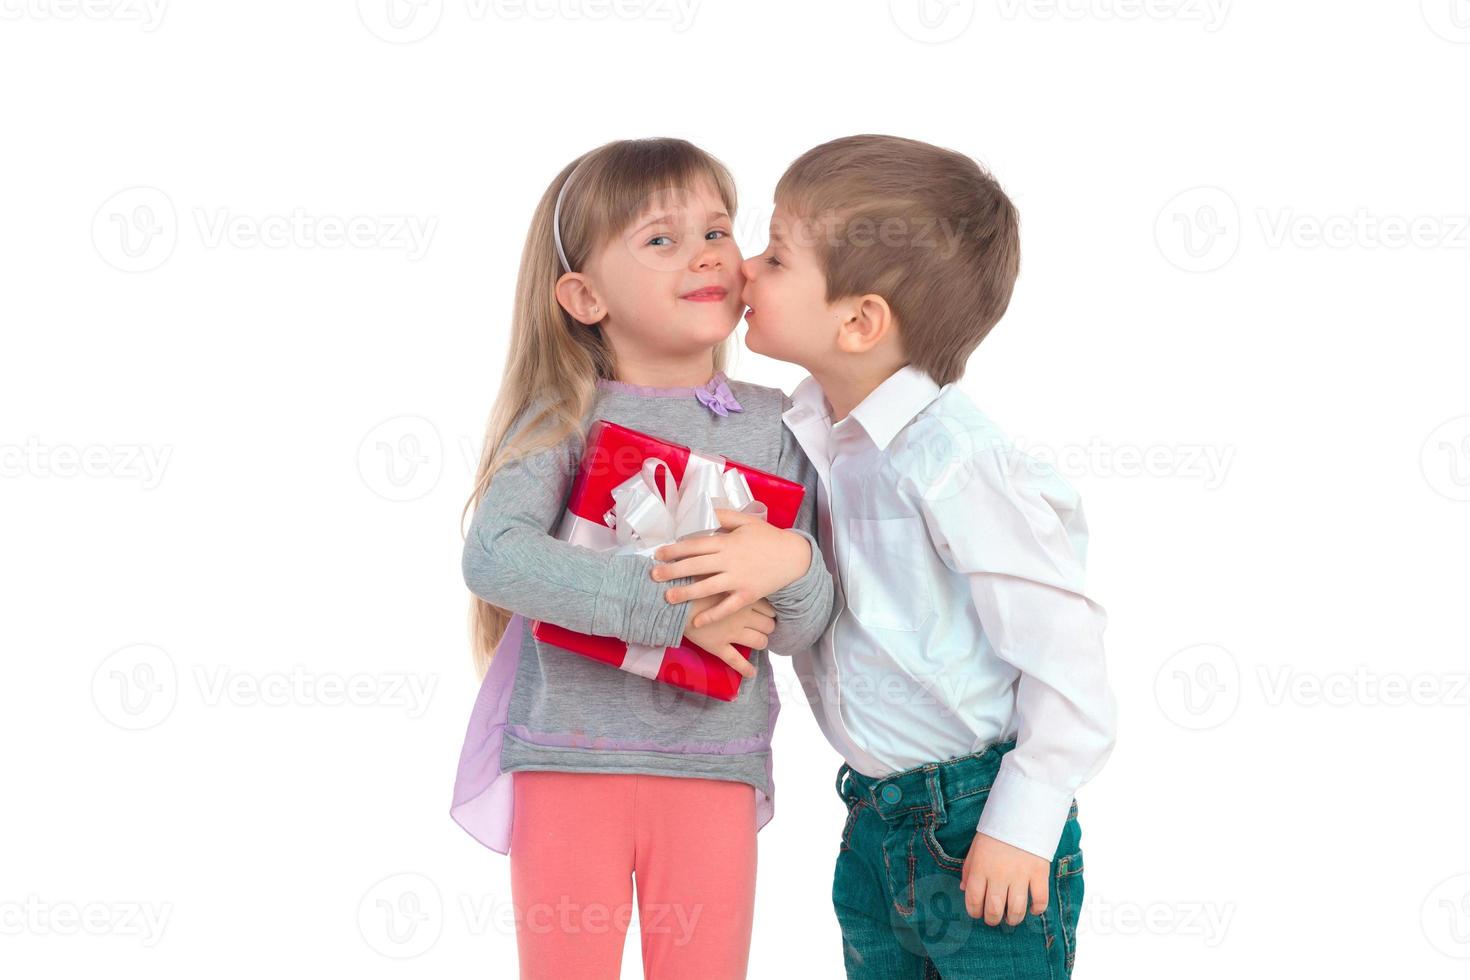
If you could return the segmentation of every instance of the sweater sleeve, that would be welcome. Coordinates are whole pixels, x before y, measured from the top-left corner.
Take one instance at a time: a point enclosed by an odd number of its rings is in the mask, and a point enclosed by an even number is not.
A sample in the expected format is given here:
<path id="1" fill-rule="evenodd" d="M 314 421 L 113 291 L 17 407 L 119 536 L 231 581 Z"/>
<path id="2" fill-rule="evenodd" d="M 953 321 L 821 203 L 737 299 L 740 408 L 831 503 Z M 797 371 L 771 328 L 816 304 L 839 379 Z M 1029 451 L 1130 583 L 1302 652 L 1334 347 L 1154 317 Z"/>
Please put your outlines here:
<path id="1" fill-rule="evenodd" d="M 529 619 L 542 620 L 585 634 L 616 637 L 630 643 L 653 646 L 676 646 L 684 635 L 691 602 L 667 603 L 663 594 L 670 586 L 690 584 L 689 577 L 659 583 L 649 576 L 655 561 L 649 556 L 610 554 L 563 542 L 554 536 L 565 509 L 581 456 L 581 436 L 574 432 L 555 445 L 502 463 L 477 506 L 464 546 L 461 565 L 465 583 L 473 593 L 488 602 Z M 534 421 L 539 409 L 534 405 L 518 416 L 502 442 L 502 448 Z"/>
<path id="2" fill-rule="evenodd" d="M 808 568 L 802 576 L 766 597 L 776 610 L 776 626 L 769 638 L 768 651 L 789 656 L 815 644 L 826 629 L 833 605 L 833 582 L 816 538 L 816 499 L 819 488 L 817 470 L 804 453 L 794 435 L 783 423 L 780 427 L 782 442 L 776 474 L 803 484 L 805 492 L 792 529 L 808 542 L 811 552 Z M 783 398 L 783 411 L 792 405 L 788 396 Z"/>

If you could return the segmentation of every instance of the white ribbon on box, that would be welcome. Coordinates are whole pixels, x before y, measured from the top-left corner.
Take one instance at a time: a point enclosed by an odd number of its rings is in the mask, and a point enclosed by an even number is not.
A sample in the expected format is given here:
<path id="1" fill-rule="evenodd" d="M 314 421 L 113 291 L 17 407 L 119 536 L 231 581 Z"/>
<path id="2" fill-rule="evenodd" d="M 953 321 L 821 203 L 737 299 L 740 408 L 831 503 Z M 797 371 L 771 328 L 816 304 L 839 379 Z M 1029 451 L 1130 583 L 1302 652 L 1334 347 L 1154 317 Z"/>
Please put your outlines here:
<path id="1" fill-rule="evenodd" d="M 619 554 L 650 554 L 663 545 L 685 538 L 722 532 L 716 509 L 728 509 L 766 518 L 768 508 L 752 494 L 744 474 L 738 468 L 725 469 L 725 458 L 691 451 L 682 480 L 675 483 L 672 470 L 664 459 L 646 457 L 639 471 L 613 489 L 614 506 L 605 513 L 601 525 L 567 510 L 558 530 L 558 539 L 591 549 Z M 667 648 L 629 643 L 622 669 L 656 680 Z"/>

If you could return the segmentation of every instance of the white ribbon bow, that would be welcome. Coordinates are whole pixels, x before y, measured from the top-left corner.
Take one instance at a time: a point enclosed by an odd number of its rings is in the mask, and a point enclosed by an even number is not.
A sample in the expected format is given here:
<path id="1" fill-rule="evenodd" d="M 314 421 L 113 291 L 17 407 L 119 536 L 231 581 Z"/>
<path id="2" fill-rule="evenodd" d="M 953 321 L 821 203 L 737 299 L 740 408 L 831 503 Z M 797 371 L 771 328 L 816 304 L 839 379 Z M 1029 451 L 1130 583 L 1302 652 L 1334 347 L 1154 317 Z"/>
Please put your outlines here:
<path id="1" fill-rule="evenodd" d="M 725 469 L 725 457 L 690 453 L 682 480 L 674 487 L 673 471 L 664 459 L 647 457 L 638 472 L 613 489 L 614 506 L 604 514 L 604 523 L 615 530 L 618 554 L 650 554 L 660 546 L 688 537 L 721 532 L 720 521 L 714 510 L 721 508 L 752 514 L 765 520 L 768 507 L 755 498 L 743 473 L 737 468 Z"/>

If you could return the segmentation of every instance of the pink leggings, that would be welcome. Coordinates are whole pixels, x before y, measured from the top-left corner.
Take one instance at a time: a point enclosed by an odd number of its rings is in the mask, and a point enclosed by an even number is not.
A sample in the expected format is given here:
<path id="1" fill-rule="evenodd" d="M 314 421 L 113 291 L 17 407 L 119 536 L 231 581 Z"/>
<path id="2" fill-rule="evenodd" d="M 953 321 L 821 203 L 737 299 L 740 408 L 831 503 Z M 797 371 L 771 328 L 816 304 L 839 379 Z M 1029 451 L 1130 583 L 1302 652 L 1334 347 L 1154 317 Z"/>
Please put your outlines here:
<path id="1" fill-rule="evenodd" d="M 698 977 L 702 980 L 740 980 L 746 976 L 753 916 L 757 852 L 754 787 L 742 782 L 680 777 L 547 771 L 518 771 L 513 774 L 515 803 L 510 854 L 521 980 L 615 980 L 619 977 L 625 934 L 632 918 L 633 880 L 636 876 L 644 976 L 649 980 Z"/>

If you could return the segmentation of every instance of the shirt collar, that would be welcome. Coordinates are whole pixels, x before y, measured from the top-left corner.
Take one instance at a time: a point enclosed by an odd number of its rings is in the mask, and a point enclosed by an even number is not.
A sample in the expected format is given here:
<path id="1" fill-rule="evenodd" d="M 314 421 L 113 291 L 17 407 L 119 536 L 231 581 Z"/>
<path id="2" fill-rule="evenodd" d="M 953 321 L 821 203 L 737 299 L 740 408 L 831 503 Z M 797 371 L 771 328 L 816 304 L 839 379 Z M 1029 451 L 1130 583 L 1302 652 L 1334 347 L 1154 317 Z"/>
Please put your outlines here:
<path id="1" fill-rule="evenodd" d="M 905 365 L 884 381 L 850 412 L 880 451 L 884 450 L 904 427 L 943 391 L 926 372 L 912 365 Z M 831 410 L 824 393 L 814 377 L 809 376 L 796 386 L 791 395 L 792 406 L 782 416 L 789 423 L 799 423 L 819 418 L 830 429 Z"/>
<path id="2" fill-rule="evenodd" d="M 880 451 L 884 451 L 896 435 L 939 395 L 941 389 L 925 371 L 908 363 L 895 372 L 852 409 L 851 416 L 855 417 Z"/>
<path id="3" fill-rule="evenodd" d="M 830 420 L 830 410 L 821 387 L 815 378 L 809 375 L 794 388 L 791 397 L 792 407 L 782 414 L 789 421 L 798 421 L 814 418 Z"/>

